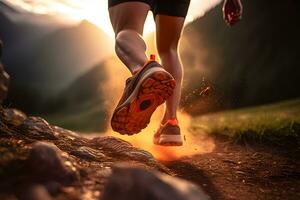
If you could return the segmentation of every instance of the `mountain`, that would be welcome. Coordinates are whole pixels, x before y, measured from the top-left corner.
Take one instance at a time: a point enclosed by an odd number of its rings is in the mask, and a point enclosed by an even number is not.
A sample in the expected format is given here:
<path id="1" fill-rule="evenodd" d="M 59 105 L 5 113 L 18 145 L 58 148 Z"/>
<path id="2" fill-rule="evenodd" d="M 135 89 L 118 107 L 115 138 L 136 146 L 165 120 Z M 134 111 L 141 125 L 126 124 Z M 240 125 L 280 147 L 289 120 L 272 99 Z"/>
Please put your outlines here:
<path id="1" fill-rule="evenodd" d="M 30 113 L 35 113 L 40 112 L 43 107 L 45 102 L 50 98 L 58 94 L 67 87 L 79 76 L 106 57 L 113 53 L 113 49 L 111 39 L 102 31 L 94 25 L 85 20 L 78 24 L 68 22 L 54 16 L 33 14 L 15 8 L 0 1 L 0 35 L 5 45 L 3 58 L 3 62 L 12 78 L 12 82 L 8 100 L 9 104 L 24 110 Z"/>
<path id="2" fill-rule="evenodd" d="M 244 13 L 242 21 L 231 28 L 227 27 L 223 21 L 222 17 L 221 6 L 219 6 L 209 12 L 202 18 L 196 20 L 186 27 L 183 35 L 184 37 L 181 44 L 181 53 L 183 62 L 185 66 L 185 81 L 182 105 L 190 112 L 195 114 L 199 114 L 216 110 L 242 107 L 269 103 L 289 99 L 298 98 L 300 94 L 297 88 L 300 84 L 300 68 L 299 51 L 300 43 L 298 21 L 300 17 L 300 2 L 293 0 L 288 0 L 283 3 L 269 0 L 264 1 L 256 0 L 251 1 L 243 1 L 244 7 Z M 201 90 L 204 85 L 210 88 L 210 95 L 202 95 Z"/>
<path id="3" fill-rule="evenodd" d="M 60 29 L 42 39 L 36 47 L 35 58 L 31 64 L 31 68 L 32 72 L 28 71 L 28 76 L 32 73 L 36 73 L 36 82 L 39 82 L 44 90 L 48 90 L 49 94 L 57 94 L 59 90 L 63 89 L 80 75 L 88 70 L 93 66 L 104 58 L 112 54 L 113 50 L 111 40 L 98 28 L 94 25 L 84 20 L 79 25 Z M 26 78 L 26 74 L 22 75 Z"/>
<path id="4" fill-rule="evenodd" d="M 106 105 L 107 96 L 105 93 L 105 85 L 107 85 L 108 78 L 107 65 L 107 61 L 102 61 L 91 68 L 91 69 L 84 73 L 75 80 L 64 90 L 60 94 L 53 98 L 49 100 L 48 104 L 43 112 L 46 118 L 53 123 L 73 130 L 90 131 L 104 131 L 107 124 L 108 114 L 108 108 L 104 105 Z M 114 58 L 109 58 L 105 60 L 113 59 Z"/>
<path id="5" fill-rule="evenodd" d="M 41 38 L 45 35 L 50 33 L 60 28 L 67 26 L 71 26 L 71 23 L 53 16 L 47 15 L 38 14 L 30 13 L 20 9 L 14 7 L 7 3 L 0 2 L 0 35 L 3 41 L 5 41 L 5 58 L 3 59 L 19 56 L 28 53 L 21 50 Z"/>
<path id="6" fill-rule="evenodd" d="M 104 131 L 109 123 L 110 115 L 118 101 L 123 91 L 125 81 L 130 75 L 128 70 L 115 55 L 107 58 L 95 65 L 88 71 L 80 76 L 75 80 L 64 90 L 54 98 L 49 100 L 47 110 L 43 111 L 44 115 L 43 116 L 52 123 L 73 130 L 78 130 L 87 132 Z"/>

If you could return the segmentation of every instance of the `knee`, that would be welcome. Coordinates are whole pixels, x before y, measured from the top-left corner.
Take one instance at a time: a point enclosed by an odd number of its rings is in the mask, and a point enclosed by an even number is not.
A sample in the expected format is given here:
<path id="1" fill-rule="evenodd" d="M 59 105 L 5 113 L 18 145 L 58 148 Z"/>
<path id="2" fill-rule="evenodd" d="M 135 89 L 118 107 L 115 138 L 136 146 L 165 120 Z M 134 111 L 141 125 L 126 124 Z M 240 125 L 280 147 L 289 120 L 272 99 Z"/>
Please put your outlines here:
<path id="1" fill-rule="evenodd" d="M 174 58 L 178 57 L 178 54 L 177 47 L 173 46 L 175 47 L 169 46 L 159 46 L 158 44 L 157 50 L 160 57 L 160 58 L 164 59 L 162 58 Z"/>

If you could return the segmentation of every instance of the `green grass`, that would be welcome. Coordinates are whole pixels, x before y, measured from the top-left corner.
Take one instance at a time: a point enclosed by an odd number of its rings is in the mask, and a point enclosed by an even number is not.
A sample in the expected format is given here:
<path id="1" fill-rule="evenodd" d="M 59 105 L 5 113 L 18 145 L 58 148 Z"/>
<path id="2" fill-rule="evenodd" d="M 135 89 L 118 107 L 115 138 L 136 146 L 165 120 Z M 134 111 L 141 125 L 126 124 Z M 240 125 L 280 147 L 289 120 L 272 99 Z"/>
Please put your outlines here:
<path id="1" fill-rule="evenodd" d="M 192 122 L 191 129 L 196 132 L 201 130 L 208 134 L 215 135 L 221 135 L 233 140 L 242 139 L 266 139 L 274 143 L 285 143 L 285 139 L 291 142 L 299 143 L 300 131 L 300 99 L 288 101 L 279 103 L 261 106 L 222 112 L 195 117 Z"/>
<path id="2" fill-rule="evenodd" d="M 106 130 L 107 120 L 107 116 L 106 111 L 102 103 L 97 102 L 93 101 L 90 101 L 72 108 L 74 109 L 64 109 L 57 113 L 43 116 L 49 123 L 68 129 L 75 131 L 86 132 L 100 132 Z"/>

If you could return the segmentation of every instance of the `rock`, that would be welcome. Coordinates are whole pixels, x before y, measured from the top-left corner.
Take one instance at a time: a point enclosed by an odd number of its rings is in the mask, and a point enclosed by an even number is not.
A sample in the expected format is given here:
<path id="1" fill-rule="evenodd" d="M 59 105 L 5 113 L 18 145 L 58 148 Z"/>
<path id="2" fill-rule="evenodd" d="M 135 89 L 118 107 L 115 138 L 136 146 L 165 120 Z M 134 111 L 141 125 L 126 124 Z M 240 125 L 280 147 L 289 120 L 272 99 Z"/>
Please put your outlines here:
<path id="1" fill-rule="evenodd" d="M 52 129 L 61 136 L 67 136 L 72 138 L 76 138 L 81 137 L 79 134 L 69 130 L 56 126 L 52 126 Z"/>
<path id="2" fill-rule="evenodd" d="M 51 200 L 52 198 L 49 194 L 46 188 L 42 185 L 33 185 L 24 189 L 19 196 L 18 200 Z"/>
<path id="3" fill-rule="evenodd" d="M 45 139 L 49 140 L 53 140 L 57 139 L 57 135 L 56 133 L 46 120 L 42 119 L 44 118 L 36 117 L 28 117 L 19 128 L 22 130 L 22 133 L 26 133 L 26 137 L 27 136 L 31 138 L 43 140 Z"/>
<path id="4" fill-rule="evenodd" d="M 100 137 L 96 137 L 92 139 L 92 142 L 97 146 L 101 148 L 111 149 L 112 148 L 116 150 L 117 152 L 122 151 L 123 151 L 123 148 L 127 148 L 127 149 L 132 147 L 132 145 L 126 141 L 112 136 L 102 136 Z"/>
<path id="5" fill-rule="evenodd" d="M 109 178 L 100 199 L 103 200 L 109 200 L 113 199 L 124 200 L 145 200 L 149 199 L 154 200 L 206 200 L 210 199 L 201 189 L 193 184 L 186 181 L 156 172 L 151 172 L 141 168 L 131 168 L 122 166 L 118 166 L 113 168 L 112 174 Z"/>
<path id="6" fill-rule="evenodd" d="M 177 191 L 185 197 L 185 200 L 209 200 L 210 198 L 202 189 L 195 185 L 190 182 L 186 181 L 182 179 L 177 178 L 163 174 L 157 174 L 158 177 L 163 181 L 174 187 Z"/>
<path id="7" fill-rule="evenodd" d="M 7 124 L 14 125 L 14 126 L 18 126 L 22 124 L 25 120 L 27 117 L 24 113 L 16 109 L 4 109 L 3 121 L 4 120 L 5 120 Z"/>
<path id="8" fill-rule="evenodd" d="M 115 137 L 109 136 L 103 136 L 101 137 L 97 137 L 93 139 L 92 140 L 92 144 L 93 142 L 95 146 L 100 147 L 100 148 L 110 152 L 111 154 L 115 154 L 119 155 L 126 156 L 143 161 L 147 160 L 151 160 L 155 158 L 148 152 L 134 147 L 129 143 L 121 139 Z"/>
<path id="9" fill-rule="evenodd" d="M 0 166 L 0 187 L 5 186 L 6 189 L 0 192 L 0 200 L 2 192 L 7 191 L 7 195 L 18 196 L 26 186 L 39 186 L 31 188 L 34 197 L 45 196 L 44 200 L 52 196 L 56 199 L 97 199 L 102 192 L 106 183 L 112 172 L 112 166 L 119 161 L 126 162 L 127 166 L 144 168 L 150 170 L 155 170 L 171 174 L 170 169 L 160 163 L 148 152 L 138 148 L 136 148 L 126 141 L 113 137 L 104 136 L 90 139 L 71 131 L 59 127 L 53 126 L 43 119 L 39 117 L 30 117 L 26 118 L 26 115 L 16 110 L 10 109 L 3 109 L 0 104 L 0 130 L 1 134 L 0 141 L 1 150 L 0 162 L 4 164 L 4 167 Z"/>
<path id="10" fill-rule="evenodd" d="M 83 146 L 73 151 L 72 150 L 70 154 L 74 155 L 83 159 L 89 160 L 100 161 L 104 159 L 106 159 L 104 154 L 94 149 L 84 146 Z"/>
<path id="11" fill-rule="evenodd" d="M 122 139 L 111 136 L 104 136 L 100 137 L 97 137 L 92 139 L 90 143 L 97 149 L 101 149 L 105 154 L 105 155 L 116 158 L 120 158 L 120 160 L 127 159 L 133 160 L 139 162 L 139 163 L 143 163 L 155 169 L 168 174 L 171 174 L 170 170 L 161 164 L 154 158 L 152 154 L 146 151 L 139 148 L 136 148 L 126 141 L 122 140 Z"/>
<path id="12" fill-rule="evenodd" d="M 33 145 L 27 161 L 27 163 L 31 171 L 38 180 L 44 182 L 52 180 L 57 181 L 61 183 L 70 183 L 79 179 L 79 177 L 77 170 L 70 161 L 63 159 L 61 155 L 62 153 L 56 146 L 48 143 L 38 142 Z"/>

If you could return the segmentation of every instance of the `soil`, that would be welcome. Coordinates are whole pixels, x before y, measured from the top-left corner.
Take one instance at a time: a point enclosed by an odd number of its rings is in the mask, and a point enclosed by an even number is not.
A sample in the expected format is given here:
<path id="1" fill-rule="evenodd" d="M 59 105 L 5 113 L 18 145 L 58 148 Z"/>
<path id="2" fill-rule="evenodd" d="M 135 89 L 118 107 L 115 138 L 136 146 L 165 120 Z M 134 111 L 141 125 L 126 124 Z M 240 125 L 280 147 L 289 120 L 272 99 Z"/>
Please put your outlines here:
<path id="1" fill-rule="evenodd" d="M 237 199 L 241 200 L 276 199 L 288 199 L 293 200 L 300 199 L 300 167 L 299 150 L 288 150 L 278 147 L 271 147 L 264 145 L 247 145 L 231 144 L 218 140 L 217 147 L 213 152 L 184 158 L 180 160 L 163 163 L 179 177 L 193 182 L 202 187 L 212 199 L 228 200 Z"/>
<path id="2" fill-rule="evenodd" d="M 111 136 L 100 136 L 90 139 L 75 133 L 49 124 L 40 117 L 28 117 L 15 110 L 4 109 L 0 108 L 0 199 L 14 199 L 13 195 L 17 197 L 27 195 L 28 191 L 43 191 L 46 197 L 50 195 L 58 199 L 98 199 L 102 191 L 114 165 L 121 162 L 133 167 L 137 166 L 145 169 L 157 171 L 191 181 L 198 185 L 214 200 L 231 200 L 288 199 L 293 200 L 300 199 L 300 148 L 289 148 L 285 145 L 281 146 L 273 146 L 269 144 L 253 142 L 240 144 L 229 142 L 225 139 L 215 138 L 216 149 L 210 153 L 196 155 L 169 162 L 159 162 L 149 153 L 141 149 L 134 147 L 127 142 Z"/>

